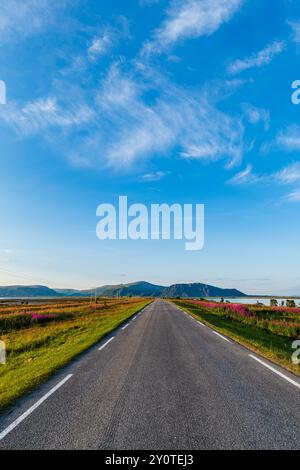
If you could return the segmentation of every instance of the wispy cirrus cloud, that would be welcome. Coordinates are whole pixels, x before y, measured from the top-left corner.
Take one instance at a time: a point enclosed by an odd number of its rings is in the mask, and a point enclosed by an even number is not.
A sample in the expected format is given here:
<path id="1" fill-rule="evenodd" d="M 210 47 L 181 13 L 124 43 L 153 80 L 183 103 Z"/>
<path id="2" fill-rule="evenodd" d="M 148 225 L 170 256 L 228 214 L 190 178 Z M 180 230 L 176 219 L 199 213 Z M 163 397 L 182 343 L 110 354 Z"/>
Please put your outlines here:
<path id="1" fill-rule="evenodd" d="M 258 68 L 267 65 L 273 61 L 277 56 L 285 50 L 286 45 L 286 41 L 275 41 L 257 53 L 243 59 L 239 59 L 230 64 L 228 68 L 228 72 L 233 75 L 254 68 Z"/>
<path id="2" fill-rule="evenodd" d="M 299 151 L 300 149 L 300 126 L 294 124 L 289 126 L 285 129 L 279 132 L 276 138 L 276 140 L 275 145 L 276 145 L 283 149 L 287 151 Z"/>
<path id="3" fill-rule="evenodd" d="M 167 173 L 162 171 L 157 171 L 150 173 L 146 173 L 140 177 L 141 181 L 146 182 L 154 182 L 159 181 L 166 177 L 167 175 Z"/>
<path id="4" fill-rule="evenodd" d="M 110 69 L 100 85 L 86 96 L 82 91 L 61 90 L 55 95 L 30 102 L 20 107 L 16 104 L 10 104 L 5 109 L 0 109 L 0 119 L 23 135 L 55 132 L 54 144 L 70 140 L 68 156 L 72 164 L 97 168 L 104 165 L 116 169 L 132 167 L 136 162 L 142 162 L 174 151 L 183 158 L 204 161 L 225 160 L 227 167 L 241 162 L 244 150 L 244 129 L 241 117 L 227 114 L 219 109 L 217 96 L 212 100 L 206 89 L 197 92 L 175 84 L 168 79 L 144 65 L 125 71 L 120 64 L 115 64 Z M 224 86 L 220 98 L 224 99 Z M 154 92 L 155 98 L 150 99 Z"/>
<path id="5" fill-rule="evenodd" d="M 246 168 L 237 174 L 227 182 L 234 185 L 240 185 L 258 183 L 264 181 L 264 182 L 275 183 L 282 185 L 292 185 L 296 183 L 300 183 L 300 162 L 293 162 L 288 165 L 277 172 L 273 172 L 268 174 L 260 174 L 260 175 L 253 173 L 253 168 L 251 164 L 248 164 Z"/>
<path id="6" fill-rule="evenodd" d="M 229 180 L 228 179 L 228 184 L 230 184 L 236 186 L 248 184 L 252 183 L 256 183 L 260 178 L 257 175 L 253 174 L 253 168 L 251 164 L 248 164 L 245 169 L 239 172 L 233 177 Z"/>
<path id="7" fill-rule="evenodd" d="M 219 110 L 218 99 L 224 99 L 224 88 L 220 97 L 214 91 L 214 96 L 203 89 L 197 91 L 176 84 L 140 59 L 128 63 L 124 60 L 124 65 L 113 64 L 97 87 L 77 89 L 78 93 L 72 91 L 72 71 L 79 71 L 88 74 L 94 62 L 107 53 L 120 38 L 128 37 L 128 20 L 121 18 L 113 24 L 89 32 L 90 42 L 80 54 L 71 57 L 70 67 L 60 71 L 61 77 L 48 95 L 25 103 L 10 102 L 4 109 L 0 109 L 0 119 L 20 134 L 31 135 L 52 136 L 56 146 L 61 146 L 71 162 L 78 166 L 122 168 L 130 168 L 137 162 L 142 162 L 172 152 L 184 159 L 196 159 L 202 161 L 224 160 L 228 168 L 240 162 L 244 151 L 244 129 L 242 117 Z M 188 0 L 184 3 L 172 0 L 164 23 L 154 34 L 153 43 L 160 42 L 163 47 L 171 46 L 182 39 L 212 34 L 235 13 L 242 4 L 243 0 Z M 56 8 L 45 1 L 29 0 L 34 8 L 30 13 L 38 15 L 40 4 L 48 8 Z M 25 9 L 23 16 L 29 19 L 29 10 Z M 227 88 L 238 86 L 232 82 Z"/>
<path id="8" fill-rule="evenodd" d="M 297 186 L 292 191 L 282 197 L 280 202 L 296 202 L 300 201 L 300 189 L 297 187 L 300 183 L 300 162 L 293 162 L 276 172 L 261 174 L 256 174 L 253 172 L 253 168 L 250 163 L 245 169 L 238 173 L 228 181 L 228 184 L 239 186 L 253 184 L 258 184 L 262 183 L 270 185 L 287 186 Z"/>
<path id="9" fill-rule="evenodd" d="M 265 129 L 269 129 L 270 123 L 270 112 L 262 108 L 259 108 L 249 103 L 243 103 L 242 108 L 244 112 L 246 118 L 250 124 L 257 124 L 261 123 L 263 124 Z"/>
<path id="10" fill-rule="evenodd" d="M 101 113 L 105 113 L 112 125 L 112 141 L 107 150 L 107 156 L 110 163 L 121 162 L 128 164 L 140 158 L 144 158 L 151 153 L 158 154 L 163 154 L 175 148 L 183 158 L 193 158 L 203 160 L 217 160 L 225 157 L 230 165 L 236 163 L 241 159 L 243 151 L 243 126 L 239 119 L 230 116 L 223 112 L 219 111 L 216 105 L 205 92 L 195 93 L 172 83 L 159 75 L 146 71 L 138 81 L 132 76 L 124 75 L 119 68 L 113 68 L 106 80 L 98 97 Z M 158 97 L 149 105 L 146 94 L 154 90 L 159 91 Z"/>
<path id="11" fill-rule="evenodd" d="M 110 25 L 103 26 L 93 37 L 88 49 L 87 53 L 89 60 L 95 61 L 101 57 L 105 55 L 122 40 L 130 38 L 130 22 L 126 17 L 122 16 L 118 16 Z"/>
<path id="12" fill-rule="evenodd" d="M 224 23 L 228 22 L 243 4 L 245 0 L 187 0 L 183 2 L 179 0 L 172 0 L 166 14 L 166 18 L 158 29 L 154 31 L 153 38 L 144 45 L 143 53 L 159 53 L 165 51 L 179 42 L 191 38 L 196 38 L 202 36 L 208 36 L 216 32 Z"/>
<path id="13" fill-rule="evenodd" d="M 297 183 L 300 183 L 300 162 L 296 162 L 289 164 L 289 165 L 278 172 L 274 174 L 274 178 L 280 183 L 286 185 Z"/>
<path id="14" fill-rule="evenodd" d="M 283 129 L 277 132 L 275 136 L 272 141 L 265 143 L 261 148 L 261 154 L 267 154 L 273 150 L 280 150 L 291 153 L 300 151 L 300 126 L 297 124 L 291 124 Z"/>
<path id="15" fill-rule="evenodd" d="M 63 130 L 70 128 L 79 127 L 91 121 L 94 117 L 93 110 L 83 103 L 81 104 L 76 101 L 68 101 L 67 107 L 64 103 L 59 104 L 56 97 L 48 97 L 26 103 L 23 107 L 18 107 L 17 103 L 8 103 L 5 107 L 0 109 L 0 118 L 15 129 L 19 134 L 26 135 L 33 135 L 43 130 L 56 128 Z"/>
<path id="16" fill-rule="evenodd" d="M 51 27 L 57 16 L 67 5 L 71 3 L 70 0 L 28 0 L 24 1 L 14 0 L 1 0 L 0 19 L 0 36 L 1 42 L 5 42 L 9 40 L 16 41 L 31 36 Z"/>
<path id="17" fill-rule="evenodd" d="M 290 26 L 292 30 L 292 33 L 291 40 L 297 44 L 300 44 L 300 20 L 296 21 L 289 21 L 288 23 Z"/>
<path id="18" fill-rule="evenodd" d="M 300 202 L 300 189 L 299 189 L 292 191 L 288 194 L 285 196 L 284 200 L 287 202 Z"/>
<path id="19" fill-rule="evenodd" d="M 124 16 L 120 15 L 111 19 L 110 23 L 99 24 L 93 27 L 85 29 L 83 25 L 79 25 L 78 28 L 84 30 L 82 41 L 80 44 L 79 50 L 70 54 L 61 53 L 66 64 L 60 71 L 61 76 L 70 76 L 74 74 L 91 74 L 91 66 L 96 65 L 105 57 L 108 58 L 111 53 L 120 45 L 121 41 L 126 42 L 131 39 L 130 20 Z"/>
<path id="20" fill-rule="evenodd" d="M 99 36 L 95 36 L 92 41 L 91 44 L 88 49 L 88 57 L 89 59 L 95 61 L 101 56 L 106 54 L 112 46 L 113 42 L 113 34 L 109 31 L 105 31 L 104 33 Z"/>

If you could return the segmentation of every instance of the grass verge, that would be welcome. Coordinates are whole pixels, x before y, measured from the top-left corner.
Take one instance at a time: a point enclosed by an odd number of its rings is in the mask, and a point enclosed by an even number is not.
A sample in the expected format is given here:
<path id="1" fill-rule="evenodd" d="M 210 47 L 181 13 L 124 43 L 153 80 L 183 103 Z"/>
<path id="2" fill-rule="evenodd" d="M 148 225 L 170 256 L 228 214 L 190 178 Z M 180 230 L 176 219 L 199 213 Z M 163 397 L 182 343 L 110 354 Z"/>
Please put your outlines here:
<path id="1" fill-rule="evenodd" d="M 0 366 L 0 412 L 14 404 L 17 399 L 36 388 L 40 384 L 52 376 L 55 372 L 91 346 L 95 344 L 142 308 L 149 304 L 151 300 L 135 300 L 110 302 L 109 305 L 85 306 L 71 318 L 67 314 L 65 322 L 60 314 L 59 321 L 46 324 L 38 323 L 28 328 L 4 331 L 0 331 L 0 339 L 5 342 L 7 349 L 7 363 Z"/>
<path id="2" fill-rule="evenodd" d="M 292 347 L 293 340 L 289 337 L 281 336 L 253 325 L 249 325 L 227 318 L 219 312 L 215 312 L 196 305 L 192 305 L 188 302 L 176 300 L 172 302 L 189 313 L 195 318 L 200 320 L 217 331 L 231 338 L 242 345 L 259 354 L 299 376 L 300 376 L 300 365 L 293 364 L 291 357 L 294 351 Z"/>

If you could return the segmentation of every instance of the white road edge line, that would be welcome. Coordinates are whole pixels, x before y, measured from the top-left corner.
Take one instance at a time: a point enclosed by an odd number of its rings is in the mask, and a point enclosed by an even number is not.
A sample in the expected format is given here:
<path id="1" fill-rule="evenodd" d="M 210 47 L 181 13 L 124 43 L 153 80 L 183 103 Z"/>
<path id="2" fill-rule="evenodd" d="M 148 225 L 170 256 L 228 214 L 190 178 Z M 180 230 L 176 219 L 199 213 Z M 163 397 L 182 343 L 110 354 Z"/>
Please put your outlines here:
<path id="1" fill-rule="evenodd" d="M 219 333 L 214 330 L 212 330 L 214 334 L 218 336 L 224 340 L 230 343 L 231 343 L 231 341 Z"/>
<path id="2" fill-rule="evenodd" d="M 129 323 L 127 324 L 121 328 L 123 329 L 121 330 L 125 330 L 129 325 Z"/>
<path id="3" fill-rule="evenodd" d="M 261 360 L 255 356 L 251 354 L 249 354 L 250 357 L 276 374 L 292 384 L 297 387 L 300 388 L 300 384 L 290 378 L 284 374 L 274 368 L 268 364 Z"/>
<path id="4" fill-rule="evenodd" d="M 24 413 L 18 418 L 10 425 L 4 430 L 0 433 L 0 441 L 15 428 L 24 420 L 34 411 L 46 400 L 69 380 L 73 375 L 74 374 L 69 374 L 60 382 L 47 393 Z"/>
<path id="5" fill-rule="evenodd" d="M 184 315 L 185 314 L 193 320 L 199 325 L 197 326 L 202 326 L 207 328 L 213 332 L 215 334 L 227 342 L 232 344 L 232 341 L 231 341 L 227 338 L 216 331 L 210 327 L 201 322 L 202 321 L 197 320 L 189 314 L 187 312 L 183 311 Z"/>
<path id="6" fill-rule="evenodd" d="M 111 338 L 99 348 L 99 351 L 103 350 L 114 338 L 113 336 L 112 338 Z"/>

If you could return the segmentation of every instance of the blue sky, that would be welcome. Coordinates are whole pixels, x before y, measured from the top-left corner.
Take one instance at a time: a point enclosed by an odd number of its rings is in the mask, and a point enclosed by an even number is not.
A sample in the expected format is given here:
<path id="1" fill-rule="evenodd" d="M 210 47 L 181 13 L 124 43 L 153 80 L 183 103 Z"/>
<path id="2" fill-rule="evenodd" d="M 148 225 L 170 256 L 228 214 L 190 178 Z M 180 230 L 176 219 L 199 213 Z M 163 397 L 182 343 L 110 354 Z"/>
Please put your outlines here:
<path id="1" fill-rule="evenodd" d="M 0 284 L 41 283 L 56 287 L 85 287 L 144 279 L 154 283 L 205 282 L 225 287 L 236 287 L 248 293 L 300 293 L 299 248 L 300 220 L 300 107 L 291 103 L 291 83 L 299 78 L 300 38 L 300 6 L 297 0 L 144 0 L 25 0 L 2 0 L 0 16 L 0 77 L 7 85 L 7 104 L 0 106 L 1 178 Z M 205 248 L 199 252 L 186 252 L 181 241 L 101 241 L 96 238 L 96 207 L 101 203 L 116 203 L 119 195 L 127 195 L 131 203 L 205 203 Z"/>

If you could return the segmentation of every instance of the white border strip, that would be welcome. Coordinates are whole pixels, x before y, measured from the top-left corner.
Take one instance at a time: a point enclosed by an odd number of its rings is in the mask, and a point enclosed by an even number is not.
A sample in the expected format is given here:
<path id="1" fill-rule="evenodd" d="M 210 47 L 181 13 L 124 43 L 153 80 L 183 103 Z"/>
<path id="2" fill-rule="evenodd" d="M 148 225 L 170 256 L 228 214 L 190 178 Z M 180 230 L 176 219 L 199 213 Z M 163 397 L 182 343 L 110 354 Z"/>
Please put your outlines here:
<path id="1" fill-rule="evenodd" d="M 250 357 L 276 374 L 284 379 L 298 388 L 300 388 L 300 384 L 274 368 L 260 359 L 255 356 L 251 354 L 249 354 L 249 358 Z"/>
<path id="2" fill-rule="evenodd" d="M 211 327 L 203 323 L 195 318 L 190 314 L 183 310 L 178 307 L 184 314 L 196 322 L 198 326 L 206 327 L 206 328 L 210 330 L 216 335 L 223 339 L 225 341 L 231 344 L 233 342 L 226 337 L 222 335 L 216 331 Z"/>
<path id="3" fill-rule="evenodd" d="M 55 392 L 67 382 L 73 375 L 74 374 L 70 374 L 67 376 L 53 388 L 38 401 L 24 413 L 18 418 L 9 426 L 3 431 L 0 434 L 0 441 L 15 428 L 24 420 L 34 411 L 46 400 Z"/>
<path id="4" fill-rule="evenodd" d="M 102 350 L 115 338 L 113 337 L 111 338 L 102 345 L 99 349 L 100 352 Z"/>
<path id="5" fill-rule="evenodd" d="M 218 331 L 212 330 L 214 334 L 218 336 L 227 342 L 231 343 L 231 341 L 224 336 L 217 332 Z"/>

